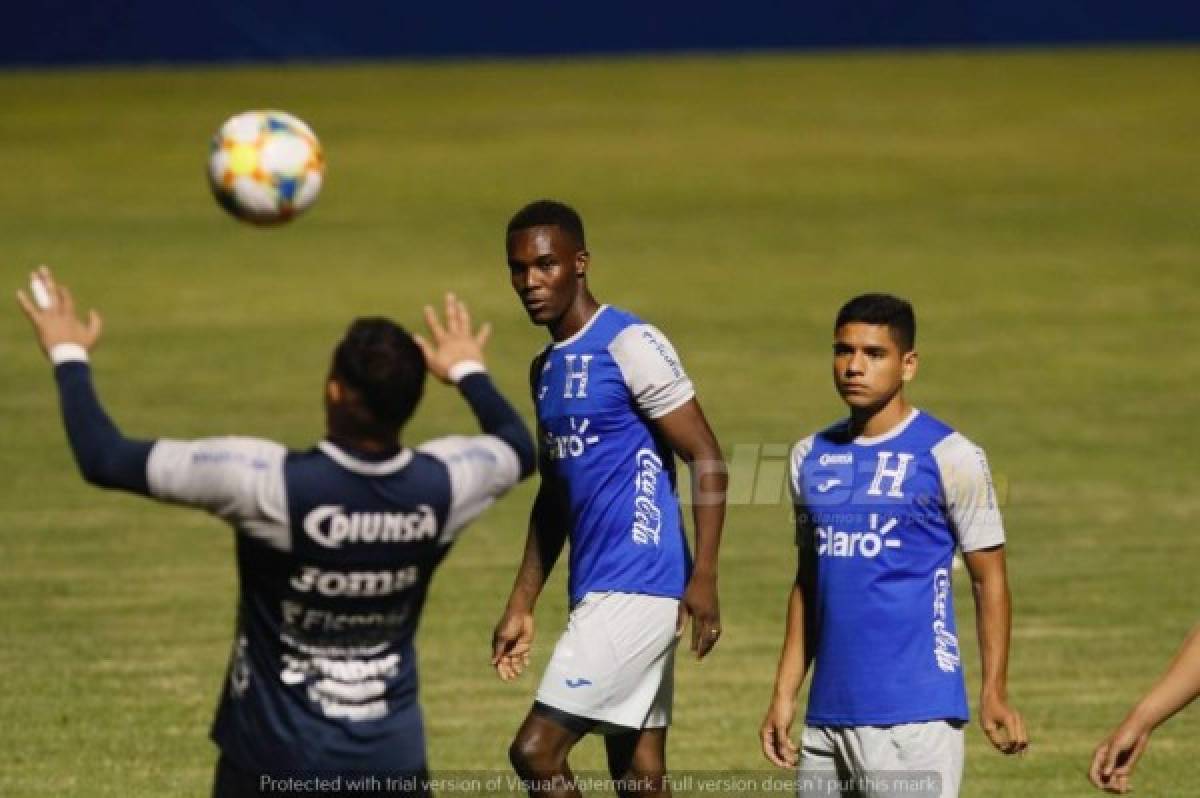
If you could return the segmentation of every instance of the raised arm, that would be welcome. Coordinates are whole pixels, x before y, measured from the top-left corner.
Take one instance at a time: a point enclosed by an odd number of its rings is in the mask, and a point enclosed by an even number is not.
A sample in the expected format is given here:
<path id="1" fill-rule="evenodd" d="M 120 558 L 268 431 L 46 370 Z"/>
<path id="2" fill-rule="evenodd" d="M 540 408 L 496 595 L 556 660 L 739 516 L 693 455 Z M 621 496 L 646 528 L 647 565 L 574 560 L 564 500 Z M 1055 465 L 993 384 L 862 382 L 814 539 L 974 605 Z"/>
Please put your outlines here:
<path id="1" fill-rule="evenodd" d="M 430 335 L 429 339 L 414 334 L 414 340 L 423 352 L 430 372 L 443 383 L 456 385 L 476 417 L 484 434 L 497 438 L 508 446 L 517 458 L 519 480 L 529 476 L 536 466 L 535 448 L 528 430 L 518 413 L 493 384 L 484 364 L 483 350 L 491 333 L 491 324 L 484 323 L 477 332 L 473 331 L 469 310 L 453 293 L 447 293 L 445 300 L 445 323 L 441 321 L 433 307 L 426 306 L 424 312 Z"/>
<path id="2" fill-rule="evenodd" d="M 77 318 L 73 296 L 67 286 L 58 284 L 48 268 L 42 267 L 31 276 L 31 283 L 40 286 L 35 292 L 36 301 L 20 290 L 17 295 L 18 302 L 31 323 L 42 349 L 54 365 L 64 426 L 73 455 L 83 478 L 93 485 L 149 495 L 146 464 L 153 446 L 153 442 L 127 439 L 104 410 L 93 384 L 88 354 L 98 344 L 102 329 L 101 316 L 92 309 L 86 323 Z"/>
<path id="3" fill-rule="evenodd" d="M 527 428 L 517 412 L 492 383 L 484 365 L 483 350 L 492 330 L 486 322 L 478 331 L 473 331 L 468 307 L 450 292 L 445 298 L 445 323 L 430 306 L 425 306 L 425 318 L 429 331 L 429 340 L 416 334 L 413 338 L 423 353 L 430 373 L 444 383 L 456 385 L 480 424 L 482 435 L 445 437 L 422 444 L 419 450 L 440 460 L 447 468 L 451 486 L 451 501 L 448 517 L 439 542 L 450 545 L 460 530 L 494 503 L 496 499 L 532 473 L 536 462 L 534 445 Z"/>

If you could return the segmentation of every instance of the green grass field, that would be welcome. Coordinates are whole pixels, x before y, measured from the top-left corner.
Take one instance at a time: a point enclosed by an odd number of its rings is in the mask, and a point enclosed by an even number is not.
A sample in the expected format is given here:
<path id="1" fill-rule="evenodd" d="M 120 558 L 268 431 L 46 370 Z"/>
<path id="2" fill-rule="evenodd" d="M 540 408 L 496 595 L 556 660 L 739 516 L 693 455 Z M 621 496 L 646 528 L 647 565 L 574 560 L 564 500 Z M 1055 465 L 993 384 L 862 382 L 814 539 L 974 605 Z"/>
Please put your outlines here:
<path id="1" fill-rule="evenodd" d="M 126 433 L 141 436 L 261 435 L 304 448 L 321 434 L 320 387 L 331 346 L 353 315 L 385 313 L 415 325 L 421 305 L 453 287 L 498 328 L 490 356 L 498 381 L 530 412 L 523 385 L 528 360 L 544 341 L 509 293 L 502 226 L 521 203 L 546 194 L 576 203 L 588 224 L 596 294 L 660 324 L 676 342 L 736 473 L 720 574 L 726 635 L 709 661 L 680 660 L 669 759 L 673 769 L 766 769 L 756 738 L 772 682 L 794 549 L 782 489 L 783 447 L 840 414 L 827 372 L 831 317 L 842 300 L 867 289 L 895 291 L 916 302 L 923 367 L 912 396 L 985 447 L 1004 485 L 1015 618 L 1009 691 L 1031 728 L 1033 747 L 1021 761 L 991 753 L 977 727 L 970 728 L 964 796 L 1082 796 L 1090 750 L 1153 680 L 1197 617 L 1200 339 L 1200 50 L 835 55 L 0 74 L 0 286 L 20 288 L 30 267 L 47 261 L 107 318 L 107 337 L 94 362 L 101 394 Z M 0 794 L 7 796 L 207 796 L 214 752 L 206 737 L 233 629 L 235 579 L 230 531 L 202 515 L 88 488 L 76 475 L 59 426 L 50 374 L 14 304 L 1 315 L 0 463 Z M 506 744 L 532 698 L 537 673 L 505 686 L 488 670 L 488 641 L 519 557 L 531 488 L 525 485 L 473 526 L 437 576 L 419 639 L 431 762 L 434 769 L 506 769 Z M 284 107 L 313 123 L 330 165 L 327 188 L 312 214 L 280 230 L 255 230 L 226 219 L 209 197 L 202 172 L 208 138 L 228 114 L 251 107 Z M 1143 796 L 1199 796 L 1200 714 L 1194 707 L 1158 732 L 1136 778 Z M 432 384 L 409 441 L 465 428 L 470 418 L 452 392 Z M 560 572 L 539 607 L 538 671 L 560 627 L 566 601 Z M 957 597 L 970 694 L 979 685 L 970 597 L 959 572 Z M 576 764 L 599 767 L 602 748 L 589 740 Z"/>

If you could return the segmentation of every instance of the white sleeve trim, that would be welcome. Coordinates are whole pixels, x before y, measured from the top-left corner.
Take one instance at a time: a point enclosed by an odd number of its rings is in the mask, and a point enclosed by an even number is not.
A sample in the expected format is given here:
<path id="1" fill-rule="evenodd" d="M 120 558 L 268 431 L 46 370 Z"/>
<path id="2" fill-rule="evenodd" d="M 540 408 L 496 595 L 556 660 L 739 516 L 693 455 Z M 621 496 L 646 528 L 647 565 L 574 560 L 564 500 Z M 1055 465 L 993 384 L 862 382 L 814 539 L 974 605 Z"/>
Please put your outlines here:
<path id="1" fill-rule="evenodd" d="M 812 448 L 815 438 L 813 434 L 796 443 L 791 450 L 789 458 L 789 488 L 792 498 L 793 504 L 805 504 L 803 485 L 803 462 Z"/>
<path id="2" fill-rule="evenodd" d="M 489 435 L 450 436 L 433 440 L 419 446 L 418 451 L 435 457 L 446 466 L 450 476 L 451 501 L 447 517 L 439 543 L 448 544 L 454 540 L 458 532 L 493 504 L 495 500 L 516 485 L 520 478 L 520 464 L 516 453 L 510 445 L 497 436 Z"/>
<path id="3" fill-rule="evenodd" d="M 670 342 L 661 331 L 649 324 L 634 324 L 624 329 L 613 339 L 608 348 L 640 410 L 647 418 L 658 419 L 677 409 L 695 397 L 695 390 Z"/>
<path id="4" fill-rule="evenodd" d="M 803 479 L 803 467 L 805 459 L 811 451 L 816 435 L 811 435 L 796 443 L 792 448 L 789 458 L 789 488 L 793 512 L 794 541 L 804 557 L 809 557 L 815 549 L 814 526 L 805 495 Z"/>
<path id="5" fill-rule="evenodd" d="M 959 433 L 952 433 L 932 448 L 932 453 L 938 466 L 947 515 L 962 551 L 969 552 L 1004 545 L 1006 537 L 995 491 L 985 452 Z"/>
<path id="6" fill-rule="evenodd" d="M 88 352 L 82 345 L 75 343 L 58 343 L 50 350 L 49 355 L 51 360 L 54 365 L 59 365 L 68 362 L 89 362 L 89 357 Z"/>
<path id="7" fill-rule="evenodd" d="M 485 365 L 481 362 L 473 360 L 465 360 L 456 363 L 448 369 L 448 376 L 451 382 L 456 384 L 466 377 L 473 374 L 487 372 Z"/>
<path id="8" fill-rule="evenodd" d="M 291 550 L 291 538 L 283 471 L 287 450 L 281 444 L 254 438 L 225 437 L 185 441 L 162 439 L 154 444 L 147 462 L 147 480 L 151 493 L 160 500 L 207 510 L 230 523 L 241 533 L 261 540 L 283 551 Z"/>

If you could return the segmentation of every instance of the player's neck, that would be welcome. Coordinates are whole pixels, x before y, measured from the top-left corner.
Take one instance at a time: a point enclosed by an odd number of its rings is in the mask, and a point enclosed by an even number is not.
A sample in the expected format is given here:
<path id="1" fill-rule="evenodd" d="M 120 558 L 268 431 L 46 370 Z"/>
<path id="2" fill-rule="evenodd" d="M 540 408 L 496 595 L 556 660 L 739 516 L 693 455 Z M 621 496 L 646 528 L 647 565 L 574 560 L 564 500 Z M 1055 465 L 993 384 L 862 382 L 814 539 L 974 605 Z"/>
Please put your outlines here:
<path id="1" fill-rule="evenodd" d="M 399 452 L 401 448 L 398 429 L 374 429 L 368 432 L 334 415 L 328 419 L 325 438 L 340 449 L 371 458 L 385 458 Z"/>
<path id="2" fill-rule="evenodd" d="M 851 412 L 851 430 L 855 438 L 863 436 L 872 438 L 887 434 L 906 421 L 912 411 L 912 407 L 901 392 L 892 397 L 886 404 L 878 408 L 854 408 Z"/>
<path id="3" fill-rule="evenodd" d="M 575 300 L 567 311 L 561 317 L 547 325 L 554 341 L 563 341 L 578 333 L 591 319 L 599 309 L 600 305 L 585 288 Z"/>

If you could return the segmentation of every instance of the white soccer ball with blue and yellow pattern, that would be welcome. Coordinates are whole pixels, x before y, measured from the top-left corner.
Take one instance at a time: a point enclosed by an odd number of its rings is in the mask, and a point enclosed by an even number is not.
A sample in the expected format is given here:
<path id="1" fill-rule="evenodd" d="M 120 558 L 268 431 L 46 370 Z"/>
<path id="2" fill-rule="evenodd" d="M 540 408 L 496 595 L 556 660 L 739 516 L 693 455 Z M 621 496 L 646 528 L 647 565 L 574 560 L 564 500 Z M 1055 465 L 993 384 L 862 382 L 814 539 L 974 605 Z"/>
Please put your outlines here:
<path id="1" fill-rule="evenodd" d="M 299 118 L 281 111 L 265 110 L 239 113 L 226 121 L 212 139 L 208 164 L 208 175 L 211 188 L 219 204 L 236 218 L 256 225 L 272 225 L 287 222 L 315 203 L 323 182 L 325 163 L 320 144 L 313 130 Z"/>

